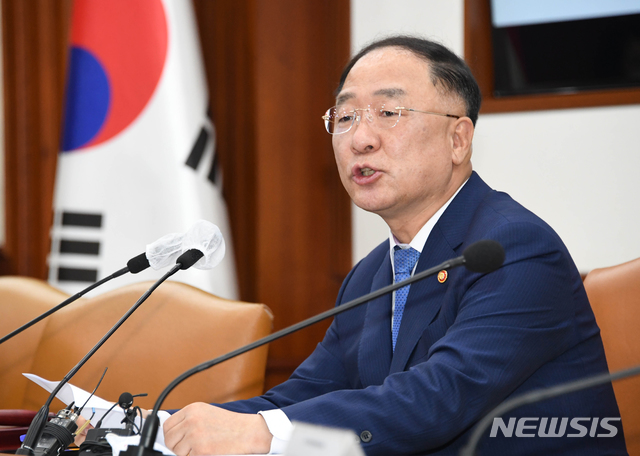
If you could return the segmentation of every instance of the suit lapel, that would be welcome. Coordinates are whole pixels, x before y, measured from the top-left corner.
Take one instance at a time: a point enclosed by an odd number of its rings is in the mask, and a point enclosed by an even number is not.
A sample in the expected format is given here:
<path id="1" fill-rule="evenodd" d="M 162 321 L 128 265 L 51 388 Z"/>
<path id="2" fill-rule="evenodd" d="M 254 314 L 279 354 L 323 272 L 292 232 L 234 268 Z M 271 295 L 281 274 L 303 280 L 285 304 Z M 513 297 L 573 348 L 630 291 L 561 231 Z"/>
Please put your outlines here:
<path id="1" fill-rule="evenodd" d="M 361 380 L 364 387 L 371 385 L 380 385 L 388 374 L 392 356 L 391 341 L 391 295 L 387 294 L 368 303 L 362 336 L 359 349 L 358 360 Z M 387 252 L 381 264 L 372 281 L 371 291 L 375 291 L 390 284 L 392 280 L 392 271 L 389 252 Z"/>
<path id="2" fill-rule="evenodd" d="M 404 370 L 411 355 L 421 336 L 440 310 L 448 283 L 440 284 L 435 276 L 412 283 L 406 303 L 395 352 L 391 349 L 391 294 L 381 297 L 368 304 L 358 357 L 360 377 L 364 387 L 381 384 L 389 374 Z M 450 204 L 434 227 L 426 243 L 418 262 L 417 273 L 461 254 L 465 235 L 478 207 L 491 190 L 474 171 L 469 180 Z M 392 283 L 392 269 L 388 250 L 381 264 L 373 279 L 371 292 Z"/>
<path id="3" fill-rule="evenodd" d="M 390 373 L 403 371 L 414 348 L 421 336 L 438 312 L 442 304 L 442 300 L 448 284 L 442 284 L 433 276 L 418 281 L 411 284 L 408 296 L 390 369 Z M 439 228 L 436 226 L 429 236 L 418 262 L 416 272 L 423 271 L 457 255 L 445 240 Z"/>
<path id="4" fill-rule="evenodd" d="M 485 197 L 491 190 L 474 171 L 469 180 L 452 201 L 434 227 L 428 238 L 419 260 L 416 272 L 432 267 L 460 254 L 463 247 L 463 243 L 466 232 L 471 223 L 477 209 Z M 441 307 L 444 296 L 449 283 L 440 284 L 436 277 L 429 277 L 412 284 L 409 293 L 389 373 L 403 371 L 418 341 Z"/>

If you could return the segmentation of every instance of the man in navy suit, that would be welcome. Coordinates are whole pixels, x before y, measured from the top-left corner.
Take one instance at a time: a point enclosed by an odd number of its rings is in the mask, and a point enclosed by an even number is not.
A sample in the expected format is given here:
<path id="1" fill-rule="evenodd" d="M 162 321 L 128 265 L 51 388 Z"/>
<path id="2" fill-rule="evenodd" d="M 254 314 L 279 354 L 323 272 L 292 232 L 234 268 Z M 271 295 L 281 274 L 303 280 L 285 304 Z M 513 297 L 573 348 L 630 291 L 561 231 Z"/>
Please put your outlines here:
<path id="1" fill-rule="evenodd" d="M 343 73 L 335 106 L 325 113 L 325 126 L 332 135 L 337 167 L 347 192 L 357 206 L 380 215 L 390 227 L 390 236 L 352 269 L 341 287 L 337 306 L 394 282 L 394 274 L 411 274 L 460 255 L 468 245 L 482 239 L 494 239 L 504 246 L 507 258 L 501 268 L 485 275 L 460 268 L 440 274 L 336 316 L 323 341 L 288 380 L 260 397 L 221 405 L 191 404 L 173 415 L 164 425 L 165 441 L 178 456 L 223 453 L 277 452 L 286 442 L 291 420 L 352 429 L 358 434 L 366 454 L 457 454 L 474 424 L 501 401 L 526 392 L 607 371 L 602 342 L 578 272 L 562 241 L 548 225 L 503 193 L 491 190 L 471 168 L 472 137 L 480 105 L 480 92 L 467 64 L 441 45 L 413 37 L 393 37 L 373 43 L 353 58 Z M 625 455 L 624 437 L 611 384 L 523 407 L 504 417 L 479 446 L 489 454 L 520 454 Z"/>

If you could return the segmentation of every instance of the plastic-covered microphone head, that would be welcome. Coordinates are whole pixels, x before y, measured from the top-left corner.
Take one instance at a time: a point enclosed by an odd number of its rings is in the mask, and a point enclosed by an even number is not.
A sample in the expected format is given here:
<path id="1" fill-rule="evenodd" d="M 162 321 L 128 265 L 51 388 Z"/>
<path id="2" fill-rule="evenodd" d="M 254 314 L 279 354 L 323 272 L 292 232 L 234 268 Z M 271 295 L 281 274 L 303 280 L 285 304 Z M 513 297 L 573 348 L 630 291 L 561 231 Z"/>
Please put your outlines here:
<path id="1" fill-rule="evenodd" d="M 134 274 L 138 273 L 148 268 L 150 264 L 145 253 L 143 253 L 132 258 L 127 262 L 127 266 L 130 272 Z"/>
<path id="2" fill-rule="evenodd" d="M 196 249 L 202 253 L 203 257 L 193 265 L 194 268 L 207 270 L 212 268 L 221 262 L 225 254 L 225 241 L 219 228 L 214 224 L 205 220 L 199 220 L 185 233 L 182 245 L 182 250 L 183 254 L 192 249 Z"/>
<path id="3" fill-rule="evenodd" d="M 463 254 L 465 267 L 473 272 L 484 273 L 489 273 L 499 268 L 503 263 L 505 259 L 505 251 L 501 244 L 493 240 L 482 240 L 472 244 L 464 250 Z"/>
<path id="4" fill-rule="evenodd" d="M 155 271 L 175 264 L 177 257 L 183 252 L 182 245 L 185 234 L 183 233 L 172 233 L 164 236 L 152 243 L 146 246 L 146 256 L 150 265 Z"/>
<path id="5" fill-rule="evenodd" d="M 189 249 L 183 253 L 177 258 L 176 263 L 181 265 L 180 269 L 185 270 L 189 268 L 195 264 L 199 260 L 204 257 L 204 253 L 197 249 Z"/>

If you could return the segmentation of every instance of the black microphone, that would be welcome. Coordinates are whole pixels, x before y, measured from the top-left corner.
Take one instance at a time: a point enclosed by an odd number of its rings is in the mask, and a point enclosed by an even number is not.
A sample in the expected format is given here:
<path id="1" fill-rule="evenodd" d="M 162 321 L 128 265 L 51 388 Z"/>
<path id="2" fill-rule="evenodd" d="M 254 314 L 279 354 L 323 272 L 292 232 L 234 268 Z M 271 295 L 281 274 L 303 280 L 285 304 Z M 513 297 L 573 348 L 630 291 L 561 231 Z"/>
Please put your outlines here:
<path id="1" fill-rule="evenodd" d="M 107 434 L 113 433 L 122 436 L 128 436 L 135 435 L 134 426 L 139 429 L 135 422 L 136 413 L 140 412 L 140 421 L 142 421 L 142 415 L 139 407 L 132 408 L 135 397 L 147 396 L 147 393 L 133 395 L 128 392 L 124 392 L 119 397 L 118 401 L 112 405 L 98 422 L 94 428 L 88 430 L 85 440 L 80 446 L 78 454 L 85 456 L 111 456 L 112 450 L 106 438 Z M 111 412 L 117 405 L 124 410 L 125 416 L 121 423 L 125 423 L 125 428 L 101 428 L 102 422 Z"/>
<path id="2" fill-rule="evenodd" d="M 190 249 L 181 254 L 177 259 L 176 262 L 180 267 L 180 269 L 185 270 L 192 266 L 198 261 L 205 256 L 202 251 L 194 248 L 195 249 Z"/>
<path id="3" fill-rule="evenodd" d="M 134 396 L 131 393 L 125 392 L 120 395 L 118 402 L 118 405 L 125 410 L 130 408 L 133 404 L 134 400 Z"/>
<path id="4" fill-rule="evenodd" d="M 482 240 L 471 245 L 463 251 L 463 255 L 446 261 L 436 266 L 415 274 L 407 279 L 387 286 L 321 313 L 315 316 L 276 332 L 272 334 L 212 360 L 203 363 L 185 372 L 171 382 L 162 392 L 156 402 L 152 411 L 145 421 L 138 446 L 131 445 L 124 451 L 120 451 L 120 456 L 158 456 L 163 454 L 153 449 L 159 427 L 158 412 L 167 395 L 180 383 L 195 374 L 208 369 L 220 363 L 271 342 L 330 317 L 343 312 L 410 284 L 415 281 L 434 275 L 444 269 L 449 269 L 463 265 L 473 272 L 490 273 L 501 266 L 505 258 L 504 249 L 498 242 L 490 240 Z"/>
<path id="5" fill-rule="evenodd" d="M 120 396 L 117 402 L 113 404 L 96 424 L 95 429 L 100 428 L 103 421 L 106 416 L 117 406 L 119 406 L 124 409 L 128 409 L 133 403 L 134 396 L 127 392 L 123 392 Z M 140 394 L 136 396 L 141 396 Z M 146 396 L 146 394 L 143 395 Z"/>
<path id="6" fill-rule="evenodd" d="M 463 263 L 467 269 L 473 272 L 484 273 L 489 273 L 499 268 L 503 263 L 505 259 L 505 253 L 501 244 L 493 240 L 483 240 L 474 243 L 465 249 L 462 256 L 464 259 Z"/>
<path id="7" fill-rule="evenodd" d="M 172 233 L 164 236 L 157 240 L 153 243 L 148 245 L 146 251 L 132 258 L 127 262 L 127 266 L 104 278 L 72 296 L 67 299 L 55 307 L 52 308 L 10 333 L 0 339 L 1 344 L 66 306 L 101 285 L 128 272 L 136 274 L 150 267 L 157 270 L 172 263 L 181 252 L 181 244 L 184 237 L 184 233 Z"/>
<path id="8" fill-rule="evenodd" d="M 187 269 L 200 259 L 215 253 L 216 248 L 209 248 L 212 238 L 205 238 L 200 241 L 206 253 L 194 249 L 190 249 L 183 253 L 172 269 L 150 287 L 147 291 L 103 337 L 58 384 L 51 393 L 46 402 L 33 419 L 21 447 L 16 450 L 16 454 L 32 456 L 36 455 L 36 449 L 46 424 L 50 405 L 53 399 L 60 390 L 107 340 L 152 293 L 156 288 L 170 277 L 180 270 Z M 73 440 L 73 436 L 69 442 L 68 437 L 76 429 L 66 429 L 74 426 L 77 415 L 65 416 L 68 426 L 57 426 L 53 432 L 59 432 L 65 435 L 56 439 L 59 445 L 52 447 L 56 454 L 66 448 Z M 224 241 L 220 240 L 217 246 L 224 245 Z M 177 254 L 183 249 L 180 245 Z"/>
<path id="9" fill-rule="evenodd" d="M 503 402 L 492 410 L 479 421 L 469 439 L 467 445 L 462 448 L 459 454 L 461 456 L 475 456 L 478 443 L 483 434 L 492 423 L 494 419 L 501 416 L 510 411 L 525 405 L 534 403 L 562 395 L 571 393 L 640 374 L 640 365 L 626 369 L 617 371 L 613 373 L 603 373 L 554 386 L 540 389 L 518 396 Z"/>

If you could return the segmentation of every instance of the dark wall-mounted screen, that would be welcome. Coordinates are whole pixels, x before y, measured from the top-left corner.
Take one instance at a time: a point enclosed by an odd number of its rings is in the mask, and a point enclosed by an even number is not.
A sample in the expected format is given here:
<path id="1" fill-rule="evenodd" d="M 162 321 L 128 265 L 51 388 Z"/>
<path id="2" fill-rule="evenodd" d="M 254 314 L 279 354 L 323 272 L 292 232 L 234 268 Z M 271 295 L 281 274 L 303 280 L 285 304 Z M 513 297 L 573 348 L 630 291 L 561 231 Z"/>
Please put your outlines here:
<path id="1" fill-rule="evenodd" d="M 640 14 L 608 15 L 604 17 L 593 17 L 563 20 L 571 16 L 540 17 L 534 20 L 519 19 L 515 20 L 496 19 L 496 4 L 501 0 L 493 0 L 492 5 L 493 26 L 492 31 L 494 66 L 494 93 L 495 97 L 525 94 L 546 93 L 568 93 L 581 91 L 640 86 Z"/>

